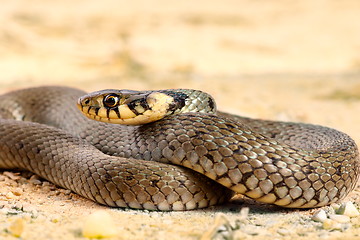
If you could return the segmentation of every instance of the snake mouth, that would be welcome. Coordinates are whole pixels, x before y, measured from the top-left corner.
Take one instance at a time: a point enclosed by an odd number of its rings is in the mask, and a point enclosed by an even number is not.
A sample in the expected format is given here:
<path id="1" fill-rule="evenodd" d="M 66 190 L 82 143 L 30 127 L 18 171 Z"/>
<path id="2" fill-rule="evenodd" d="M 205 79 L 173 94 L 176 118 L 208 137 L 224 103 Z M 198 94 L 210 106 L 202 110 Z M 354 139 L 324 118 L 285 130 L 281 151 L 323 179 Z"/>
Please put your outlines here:
<path id="1" fill-rule="evenodd" d="M 97 107 L 93 106 L 85 105 L 83 103 L 89 101 L 86 99 L 79 99 L 77 103 L 78 108 L 87 118 L 98 121 L 109 123 L 127 125 L 141 125 L 153 122 L 158 120 L 164 117 L 164 111 L 156 111 L 150 110 L 144 111 L 140 114 L 136 115 L 129 107 L 127 104 L 124 104 L 114 108 Z"/>
<path id="2" fill-rule="evenodd" d="M 118 117 L 117 111 L 100 108 L 101 109 L 96 108 L 92 108 L 87 106 L 84 107 L 80 105 L 79 108 L 85 116 L 91 119 L 98 121 L 109 123 L 127 125 L 141 125 L 153 122 L 161 119 L 164 117 L 163 113 L 155 112 L 150 111 L 140 115 L 136 115 L 128 109 L 126 105 L 122 105 L 124 109 L 119 111 L 119 115 L 121 111 L 121 117 Z M 124 113 L 129 113 L 127 114 Z"/>
<path id="3" fill-rule="evenodd" d="M 83 102 L 82 98 L 80 98 L 77 100 L 77 104 L 76 105 L 78 109 L 82 112 L 83 110 L 83 106 L 82 102 Z"/>

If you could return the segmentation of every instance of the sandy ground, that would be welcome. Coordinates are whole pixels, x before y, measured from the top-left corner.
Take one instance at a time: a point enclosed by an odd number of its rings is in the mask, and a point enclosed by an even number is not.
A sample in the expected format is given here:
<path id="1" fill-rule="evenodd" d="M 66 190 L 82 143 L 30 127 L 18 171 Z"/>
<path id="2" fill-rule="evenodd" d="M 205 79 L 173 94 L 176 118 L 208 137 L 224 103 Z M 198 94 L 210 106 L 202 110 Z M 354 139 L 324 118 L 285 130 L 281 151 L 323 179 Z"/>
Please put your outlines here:
<path id="1" fill-rule="evenodd" d="M 124 1 L 69 0 L 57 1 L 35 0 L 3 0 L 0 9 L 0 93 L 19 88 L 42 85 L 64 85 L 78 87 L 88 91 L 109 88 L 142 89 L 181 88 L 197 88 L 211 93 L 217 101 L 219 109 L 252 117 L 313 123 L 334 127 L 347 133 L 360 143 L 360 38 L 360 2 L 356 0 L 333 1 L 329 0 L 312 1 L 270 0 L 250 1 L 246 0 L 204 1 L 146 0 Z M 9 227 L 16 218 L 24 219 L 25 226 L 21 239 L 83 239 L 81 231 L 84 222 L 89 214 L 99 209 L 105 209 L 113 216 L 119 233 L 114 239 L 201 239 L 211 238 L 218 239 L 360 239 L 360 219 L 354 218 L 347 228 L 339 230 L 323 230 L 320 224 L 310 220 L 313 211 L 286 210 L 275 207 L 265 207 L 250 201 L 239 200 L 224 206 L 188 212 L 153 212 L 106 208 L 37 178 L 28 173 L 0 172 L 0 239 L 17 239 L 9 231 Z M 360 206 L 360 189 L 356 189 L 347 199 Z M 240 213 L 242 207 L 248 207 L 250 212 L 244 223 Z M 222 234 L 215 236 L 210 233 L 220 222 Z"/>

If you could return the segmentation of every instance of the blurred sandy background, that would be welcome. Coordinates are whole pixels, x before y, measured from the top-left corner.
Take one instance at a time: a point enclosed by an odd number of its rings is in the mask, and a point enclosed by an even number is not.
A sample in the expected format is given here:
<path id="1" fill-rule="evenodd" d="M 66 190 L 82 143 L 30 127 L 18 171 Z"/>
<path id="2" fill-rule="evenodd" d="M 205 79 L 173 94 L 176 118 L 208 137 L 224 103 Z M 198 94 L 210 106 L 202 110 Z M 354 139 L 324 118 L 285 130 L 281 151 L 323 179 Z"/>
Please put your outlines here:
<path id="1" fill-rule="evenodd" d="M 135 0 L 131 1 L 117 0 L 64 0 L 60 1 L 42 0 L 2 0 L 0 8 L 0 93 L 24 87 L 43 85 L 65 85 L 77 87 L 89 91 L 107 88 L 144 89 L 177 88 L 195 88 L 209 92 L 216 98 L 219 109 L 254 117 L 282 120 L 310 122 L 334 127 L 348 133 L 360 144 L 360 0 L 302 0 L 225 0 L 189 1 L 167 0 Z"/>
<path id="2" fill-rule="evenodd" d="M 312 122 L 334 126 L 352 134 L 355 139 L 360 140 L 360 130 L 357 111 L 360 88 L 360 2 L 356 0 L 306 0 L 302 1 L 280 0 L 211 0 L 207 1 L 143 0 L 126 1 L 66 0 L 59 1 L 41 0 L 3 0 L 0 9 L 0 93 L 23 87 L 60 84 L 78 87 L 89 91 L 108 88 L 148 89 L 171 88 L 195 88 L 210 92 L 216 98 L 220 109 L 257 117 Z"/>

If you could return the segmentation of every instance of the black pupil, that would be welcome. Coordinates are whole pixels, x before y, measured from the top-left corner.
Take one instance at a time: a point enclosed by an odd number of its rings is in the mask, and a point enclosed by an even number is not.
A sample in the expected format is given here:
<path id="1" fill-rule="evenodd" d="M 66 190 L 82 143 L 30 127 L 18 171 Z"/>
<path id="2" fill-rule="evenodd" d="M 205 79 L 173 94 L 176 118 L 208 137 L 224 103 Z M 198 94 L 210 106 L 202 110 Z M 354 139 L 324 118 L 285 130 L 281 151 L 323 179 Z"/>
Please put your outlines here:
<path id="1" fill-rule="evenodd" d="M 107 96 L 106 96 L 104 100 L 104 104 L 109 107 L 113 107 L 116 106 L 116 105 L 118 101 L 118 96 L 114 95 L 109 95 Z"/>

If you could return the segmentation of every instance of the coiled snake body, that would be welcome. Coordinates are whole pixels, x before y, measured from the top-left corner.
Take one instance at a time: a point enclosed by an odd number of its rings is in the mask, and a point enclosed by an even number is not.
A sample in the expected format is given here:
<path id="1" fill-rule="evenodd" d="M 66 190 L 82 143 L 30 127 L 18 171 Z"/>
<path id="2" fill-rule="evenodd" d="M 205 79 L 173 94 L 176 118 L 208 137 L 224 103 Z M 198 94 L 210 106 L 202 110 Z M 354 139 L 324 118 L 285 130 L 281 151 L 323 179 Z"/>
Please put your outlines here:
<path id="1" fill-rule="evenodd" d="M 69 189 L 89 199 L 104 205 L 156 210 L 182 210 L 206 207 L 228 200 L 234 192 L 243 194 L 258 201 L 286 207 L 305 208 L 323 206 L 344 198 L 356 185 L 359 174 L 359 155 L 355 142 L 345 134 L 329 128 L 307 124 L 256 120 L 223 113 L 185 113 L 168 116 L 161 120 L 138 126 L 128 126 L 111 124 L 90 120 L 81 114 L 76 107 L 77 99 L 86 93 L 79 90 L 62 87 L 41 87 L 16 91 L 0 96 L 0 168 L 5 169 L 21 168 L 31 171 L 59 186 Z M 128 115 L 141 112 L 146 115 L 146 106 L 139 101 L 137 105 L 132 106 L 132 113 L 128 111 Z M 115 111 L 91 110 L 87 107 L 87 112 L 107 114 L 109 118 L 120 114 Z M 180 94 L 186 99 L 197 92 L 185 91 Z M 166 92 L 159 92 L 165 95 L 165 103 L 173 107 L 168 101 Z"/>

